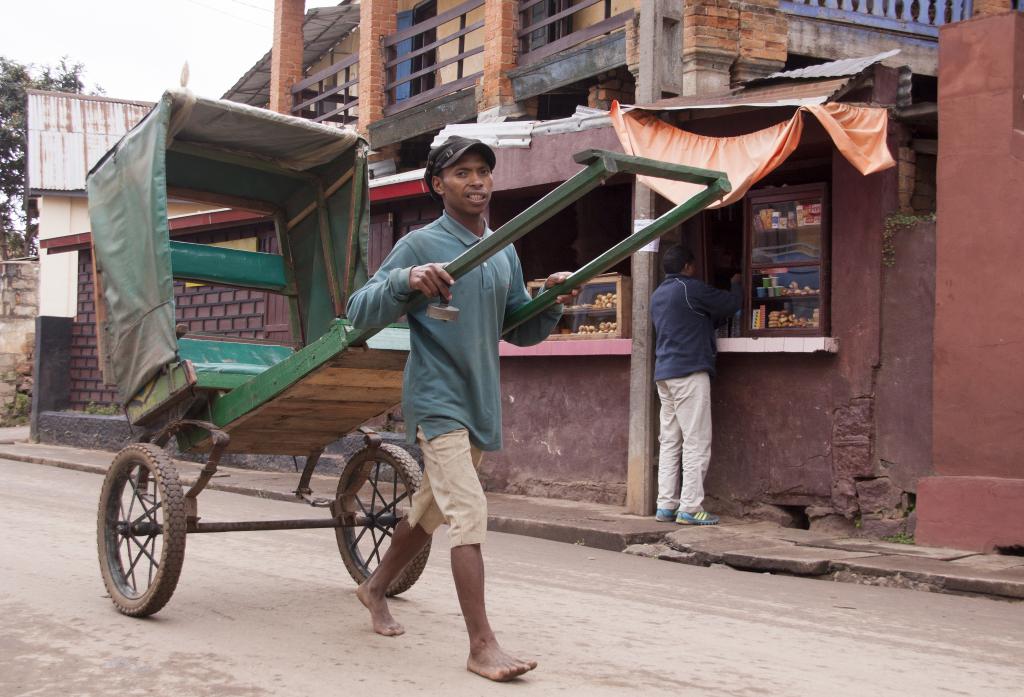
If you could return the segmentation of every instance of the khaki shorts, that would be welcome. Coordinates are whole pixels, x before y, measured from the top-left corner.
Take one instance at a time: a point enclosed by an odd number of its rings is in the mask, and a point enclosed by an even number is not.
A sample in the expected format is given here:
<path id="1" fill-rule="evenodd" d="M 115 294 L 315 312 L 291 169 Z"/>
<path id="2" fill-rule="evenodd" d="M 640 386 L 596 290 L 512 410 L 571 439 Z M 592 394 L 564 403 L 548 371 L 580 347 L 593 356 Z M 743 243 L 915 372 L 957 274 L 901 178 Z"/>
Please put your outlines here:
<path id="1" fill-rule="evenodd" d="M 421 486 L 413 495 L 408 522 L 410 526 L 420 525 L 426 532 L 432 533 L 443 523 L 448 522 L 451 547 L 473 544 L 481 544 L 484 540 L 487 524 L 487 503 L 478 474 L 483 452 L 471 445 L 467 429 L 461 429 L 438 436 L 428 442 L 421 429 L 417 429 L 417 441 L 423 453 L 424 469 Z"/>

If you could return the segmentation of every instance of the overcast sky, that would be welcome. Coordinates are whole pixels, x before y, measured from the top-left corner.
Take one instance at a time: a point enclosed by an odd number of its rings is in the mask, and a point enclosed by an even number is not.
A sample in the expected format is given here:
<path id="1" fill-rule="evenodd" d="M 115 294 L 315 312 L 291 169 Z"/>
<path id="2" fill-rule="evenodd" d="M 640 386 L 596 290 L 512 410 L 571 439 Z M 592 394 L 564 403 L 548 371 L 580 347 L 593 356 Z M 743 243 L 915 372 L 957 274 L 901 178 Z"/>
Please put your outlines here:
<path id="1" fill-rule="evenodd" d="M 166 88 L 178 85 L 182 65 L 188 60 L 190 72 L 189 88 L 202 96 L 219 97 L 272 46 L 273 0 L 0 0 L 0 55 L 25 63 L 54 64 L 64 55 L 85 65 L 85 82 L 89 89 L 98 84 L 111 97 L 155 101 Z M 339 0 L 306 0 L 306 8 L 335 5 Z"/>

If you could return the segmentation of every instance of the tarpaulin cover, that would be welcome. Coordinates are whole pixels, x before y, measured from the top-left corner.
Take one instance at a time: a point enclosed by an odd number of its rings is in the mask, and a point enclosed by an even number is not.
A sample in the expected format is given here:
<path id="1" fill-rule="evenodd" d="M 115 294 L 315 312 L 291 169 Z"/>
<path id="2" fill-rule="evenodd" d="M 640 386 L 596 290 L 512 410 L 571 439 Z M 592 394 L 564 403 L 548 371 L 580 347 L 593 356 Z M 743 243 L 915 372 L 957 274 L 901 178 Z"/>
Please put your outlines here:
<path id="1" fill-rule="evenodd" d="M 668 162 L 726 172 L 732 185 L 732 192 L 709 207 L 718 208 L 741 200 L 751 186 L 775 169 L 798 147 L 802 133 L 804 115 L 809 112 L 817 118 L 842 154 L 860 173 L 865 175 L 884 170 L 895 165 L 886 143 L 888 114 L 885 108 L 860 107 L 837 103 L 800 106 L 789 121 L 751 133 L 732 137 L 713 137 L 694 134 L 670 125 L 642 108 L 626 112 L 615 102 L 611 111 L 612 122 L 625 153 Z M 675 204 L 680 204 L 703 190 L 704 186 L 644 176 L 640 181 Z"/>
<path id="2" fill-rule="evenodd" d="M 167 186 L 267 202 L 279 210 L 284 220 L 291 220 L 316 200 L 319 192 L 365 161 L 360 153 L 365 146 L 355 133 L 231 102 L 200 98 L 183 89 L 166 92 L 151 112 L 99 161 L 90 173 L 87 184 L 95 261 L 102 286 L 106 318 L 100 330 L 106 360 L 105 371 L 115 379 L 122 404 L 127 401 L 166 365 L 178 359 L 178 346 L 175 334 L 174 290 L 167 216 Z M 364 172 L 358 172 L 326 199 L 326 222 L 314 211 L 291 231 L 292 257 L 305 337 L 310 341 L 325 332 L 334 314 L 325 277 L 325 261 L 347 272 L 351 287 L 365 282 L 368 206 Z M 306 239 L 315 236 L 319 242 L 325 227 L 329 232 L 335 258 L 326 261 L 324 249 L 331 245 L 307 243 Z M 350 259 L 349 246 L 354 247 L 356 259 Z M 180 142 L 182 149 L 168 150 Z M 217 156 L 203 157 L 216 149 Z M 267 167 L 252 166 L 262 161 Z"/>

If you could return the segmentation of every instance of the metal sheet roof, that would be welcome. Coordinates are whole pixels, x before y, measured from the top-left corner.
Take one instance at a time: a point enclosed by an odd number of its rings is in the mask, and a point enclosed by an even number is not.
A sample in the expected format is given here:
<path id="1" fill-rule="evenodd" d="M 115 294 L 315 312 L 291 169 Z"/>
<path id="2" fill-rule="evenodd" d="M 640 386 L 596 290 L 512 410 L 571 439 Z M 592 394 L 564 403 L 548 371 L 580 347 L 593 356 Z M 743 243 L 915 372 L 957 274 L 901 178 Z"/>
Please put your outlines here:
<path id="1" fill-rule="evenodd" d="M 842 59 L 799 69 L 778 72 L 759 78 L 748 80 L 744 84 L 748 86 L 757 85 L 772 81 L 783 80 L 831 78 L 857 75 L 873 65 L 884 61 L 895 56 L 900 53 L 899 48 L 867 57 Z"/>
<path id="2" fill-rule="evenodd" d="M 677 97 L 660 100 L 647 105 L 634 105 L 645 110 L 675 110 L 776 107 L 818 104 L 840 98 L 848 86 L 852 84 L 872 66 L 895 56 L 901 51 L 897 49 L 867 57 L 844 59 L 800 69 L 780 72 L 744 82 L 740 87 L 715 95 L 707 95 L 696 97 Z"/>
<path id="3" fill-rule="evenodd" d="M 28 124 L 27 161 L 29 190 L 80 191 L 85 189 L 86 176 L 90 168 L 129 130 L 149 112 L 154 104 L 148 102 L 113 99 L 106 97 L 28 90 Z"/>
<path id="4" fill-rule="evenodd" d="M 313 8 L 307 11 L 303 25 L 303 37 L 304 41 L 303 62 L 304 67 L 312 65 L 349 33 L 359 26 L 360 7 L 358 2 L 352 3 L 347 0 L 335 7 Z M 271 68 L 271 52 L 269 51 L 229 89 L 225 92 L 222 98 L 255 106 L 264 107 L 269 103 L 269 91 Z"/>

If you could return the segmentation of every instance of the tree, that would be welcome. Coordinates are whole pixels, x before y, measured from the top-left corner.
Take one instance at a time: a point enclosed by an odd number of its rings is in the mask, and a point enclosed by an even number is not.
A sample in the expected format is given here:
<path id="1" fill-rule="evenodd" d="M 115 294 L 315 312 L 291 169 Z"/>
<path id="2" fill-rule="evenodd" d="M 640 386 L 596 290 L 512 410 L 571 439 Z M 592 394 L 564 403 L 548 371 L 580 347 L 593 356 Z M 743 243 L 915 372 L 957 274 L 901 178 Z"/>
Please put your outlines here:
<path id="1" fill-rule="evenodd" d="M 82 63 L 70 61 L 68 57 L 62 57 L 56 66 L 24 64 L 0 55 L 0 259 L 35 254 L 36 223 L 27 217 L 24 207 L 26 163 L 27 107 L 26 89 L 35 89 L 76 93 L 83 93 L 85 87 L 82 78 L 84 67 Z"/>

